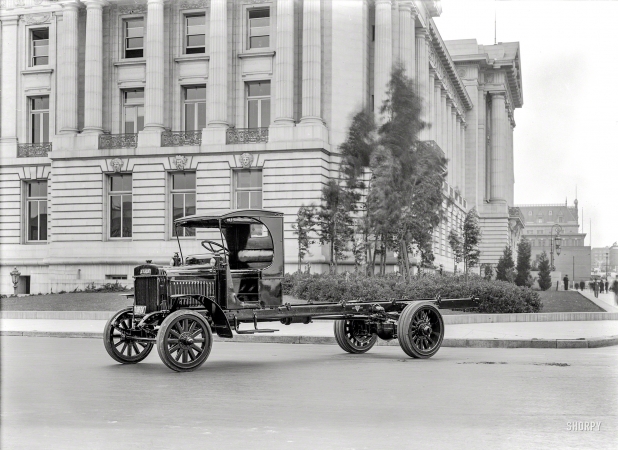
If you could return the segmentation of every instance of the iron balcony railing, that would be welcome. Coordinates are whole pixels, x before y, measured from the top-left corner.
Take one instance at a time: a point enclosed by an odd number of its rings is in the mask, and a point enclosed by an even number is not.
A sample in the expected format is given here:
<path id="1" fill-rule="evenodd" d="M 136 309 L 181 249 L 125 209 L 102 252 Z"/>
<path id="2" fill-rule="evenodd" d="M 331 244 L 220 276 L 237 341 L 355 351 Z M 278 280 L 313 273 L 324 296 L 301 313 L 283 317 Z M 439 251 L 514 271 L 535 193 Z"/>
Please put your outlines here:
<path id="1" fill-rule="evenodd" d="M 161 136 L 161 146 L 164 147 L 189 146 L 197 146 L 201 145 L 202 141 L 202 130 L 197 130 L 195 131 L 164 131 Z"/>
<path id="2" fill-rule="evenodd" d="M 32 143 L 18 144 L 17 151 L 17 157 L 36 157 L 47 156 L 52 150 L 52 142 L 44 142 L 42 143 Z"/>
<path id="3" fill-rule="evenodd" d="M 137 132 L 132 134 L 103 134 L 99 135 L 99 149 L 110 149 L 133 148 L 137 148 L 138 136 Z"/>
<path id="4" fill-rule="evenodd" d="M 263 143 L 267 143 L 269 135 L 267 126 L 263 128 L 246 128 L 242 129 L 238 128 L 229 128 L 226 133 L 226 140 L 227 144 Z"/>

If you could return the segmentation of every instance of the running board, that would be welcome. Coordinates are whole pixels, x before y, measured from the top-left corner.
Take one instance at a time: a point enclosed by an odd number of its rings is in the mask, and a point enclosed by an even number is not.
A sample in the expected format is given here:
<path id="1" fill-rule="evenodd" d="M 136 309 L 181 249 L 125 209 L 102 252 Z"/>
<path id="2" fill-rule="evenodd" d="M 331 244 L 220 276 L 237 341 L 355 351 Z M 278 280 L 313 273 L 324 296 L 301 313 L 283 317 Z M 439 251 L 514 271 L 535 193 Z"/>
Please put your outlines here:
<path id="1" fill-rule="evenodd" d="M 277 329 L 254 329 L 250 330 L 236 330 L 236 333 L 240 335 L 243 334 L 247 334 L 266 333 L 270 333 L 280 331 Z"/>

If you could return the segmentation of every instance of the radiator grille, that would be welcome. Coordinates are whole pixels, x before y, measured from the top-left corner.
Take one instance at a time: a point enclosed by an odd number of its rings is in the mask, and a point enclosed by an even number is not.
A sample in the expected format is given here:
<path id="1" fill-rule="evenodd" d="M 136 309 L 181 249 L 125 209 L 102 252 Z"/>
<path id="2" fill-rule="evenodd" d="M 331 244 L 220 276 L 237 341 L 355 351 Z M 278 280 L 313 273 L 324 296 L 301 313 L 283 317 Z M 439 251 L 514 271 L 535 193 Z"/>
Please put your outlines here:
<path id="1" fill-rule="evenodd" d="M 146 313 L 157 311 L 158 291 L 158 277 L 135 277 L 135 305 L 139 305 L 146 306 Z"/>
<path id="2" fill-rule="evenodd" d="M 214 280 L 174 280 L 169 283 L 168 291 L 169 295 L 190 294 L 195 294 L 208 297 L 214 300 L 215 298 L 215 284 Z M 198 307 L 203 305 L 198 301 L 191 298 L 179 298 L 179 306 L 191 307 L 192 306 Z"/>

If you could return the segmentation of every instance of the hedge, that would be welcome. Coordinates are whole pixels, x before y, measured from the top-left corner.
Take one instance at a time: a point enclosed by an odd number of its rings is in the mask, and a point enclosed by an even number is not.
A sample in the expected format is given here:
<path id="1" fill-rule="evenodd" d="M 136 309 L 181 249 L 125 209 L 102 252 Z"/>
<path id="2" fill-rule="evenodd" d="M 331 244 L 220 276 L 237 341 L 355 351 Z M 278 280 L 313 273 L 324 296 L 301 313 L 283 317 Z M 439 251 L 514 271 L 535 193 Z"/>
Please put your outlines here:
<path id="1" fill-rule="evenodd" d="M 393 274 L 382 277 L 367 277 L 351 274 L 309 274 L 286 274 L 283 283 L 283 292 L 301 299 L 314 302 L 367 301 L 398 299 L 432 299 L 439 295 L 443 298 L 456 298 L 479 297 L 479 306 L 476 310 L 480 313 L 534 313 L 542 310 L 542 303 L 538 293 L 529 288 L 502 281 L 489 281 L 477 276 L 471 276 L 467 282 L 463 276 L 450 276 L 428 275 L 405 282 L 399 277 Z"/>

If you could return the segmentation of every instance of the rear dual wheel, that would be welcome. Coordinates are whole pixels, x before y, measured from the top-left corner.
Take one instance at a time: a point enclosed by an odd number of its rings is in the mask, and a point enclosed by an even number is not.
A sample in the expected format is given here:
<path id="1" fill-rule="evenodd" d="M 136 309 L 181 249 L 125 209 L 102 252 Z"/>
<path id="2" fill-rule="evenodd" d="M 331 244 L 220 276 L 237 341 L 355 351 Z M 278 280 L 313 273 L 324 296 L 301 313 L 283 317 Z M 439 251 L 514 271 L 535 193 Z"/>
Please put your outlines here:
<path id="1" fill-rule="evenodd" d="M 398 325 L 398 337 L 400 345 L 406 354 L 414 358 L 429 358 L 435 354 L 439 349 L 442 343 L 444 336 L 444 323 L 441 315 L 439 311 L 433 304 L 427 303 L 410 303 L 402 312 L 399 318 Z"/>
<path id="2" fill-rule="evenodd" d="M 369 325 L 366 320 L 343 319 L 334 321 L 334 332 L 336 341 L 343 350 L 349 353 L 357 354 L 364 353 L 371 349 L 375 344 L 378 336 L 370 332 Z"/>
<path id="3" fill-rule="evenodd" d="M 209 356 L 212 346 L 212 331 L 207 321 L 199 314 L 193 311 L 181 310 L 171 314 L 164 319 L 157 335 L 157 349 L 160 357 L 164 364 L 171 369 L 178 372 L 186 372 L 194 370 L 203 364 Z"/>
<path id="4" fill-rule="evenodd" d="M 141 341 L 130 336 L 130 330 L 135 326 L 132 306 L 117 312 L 105 325 L 103 338 L 105 348 L 109 355 L 118 362 L 125 364 L 135 364 L 145 359 L 151 351 L 153 347 L 153 341 Z"/>

